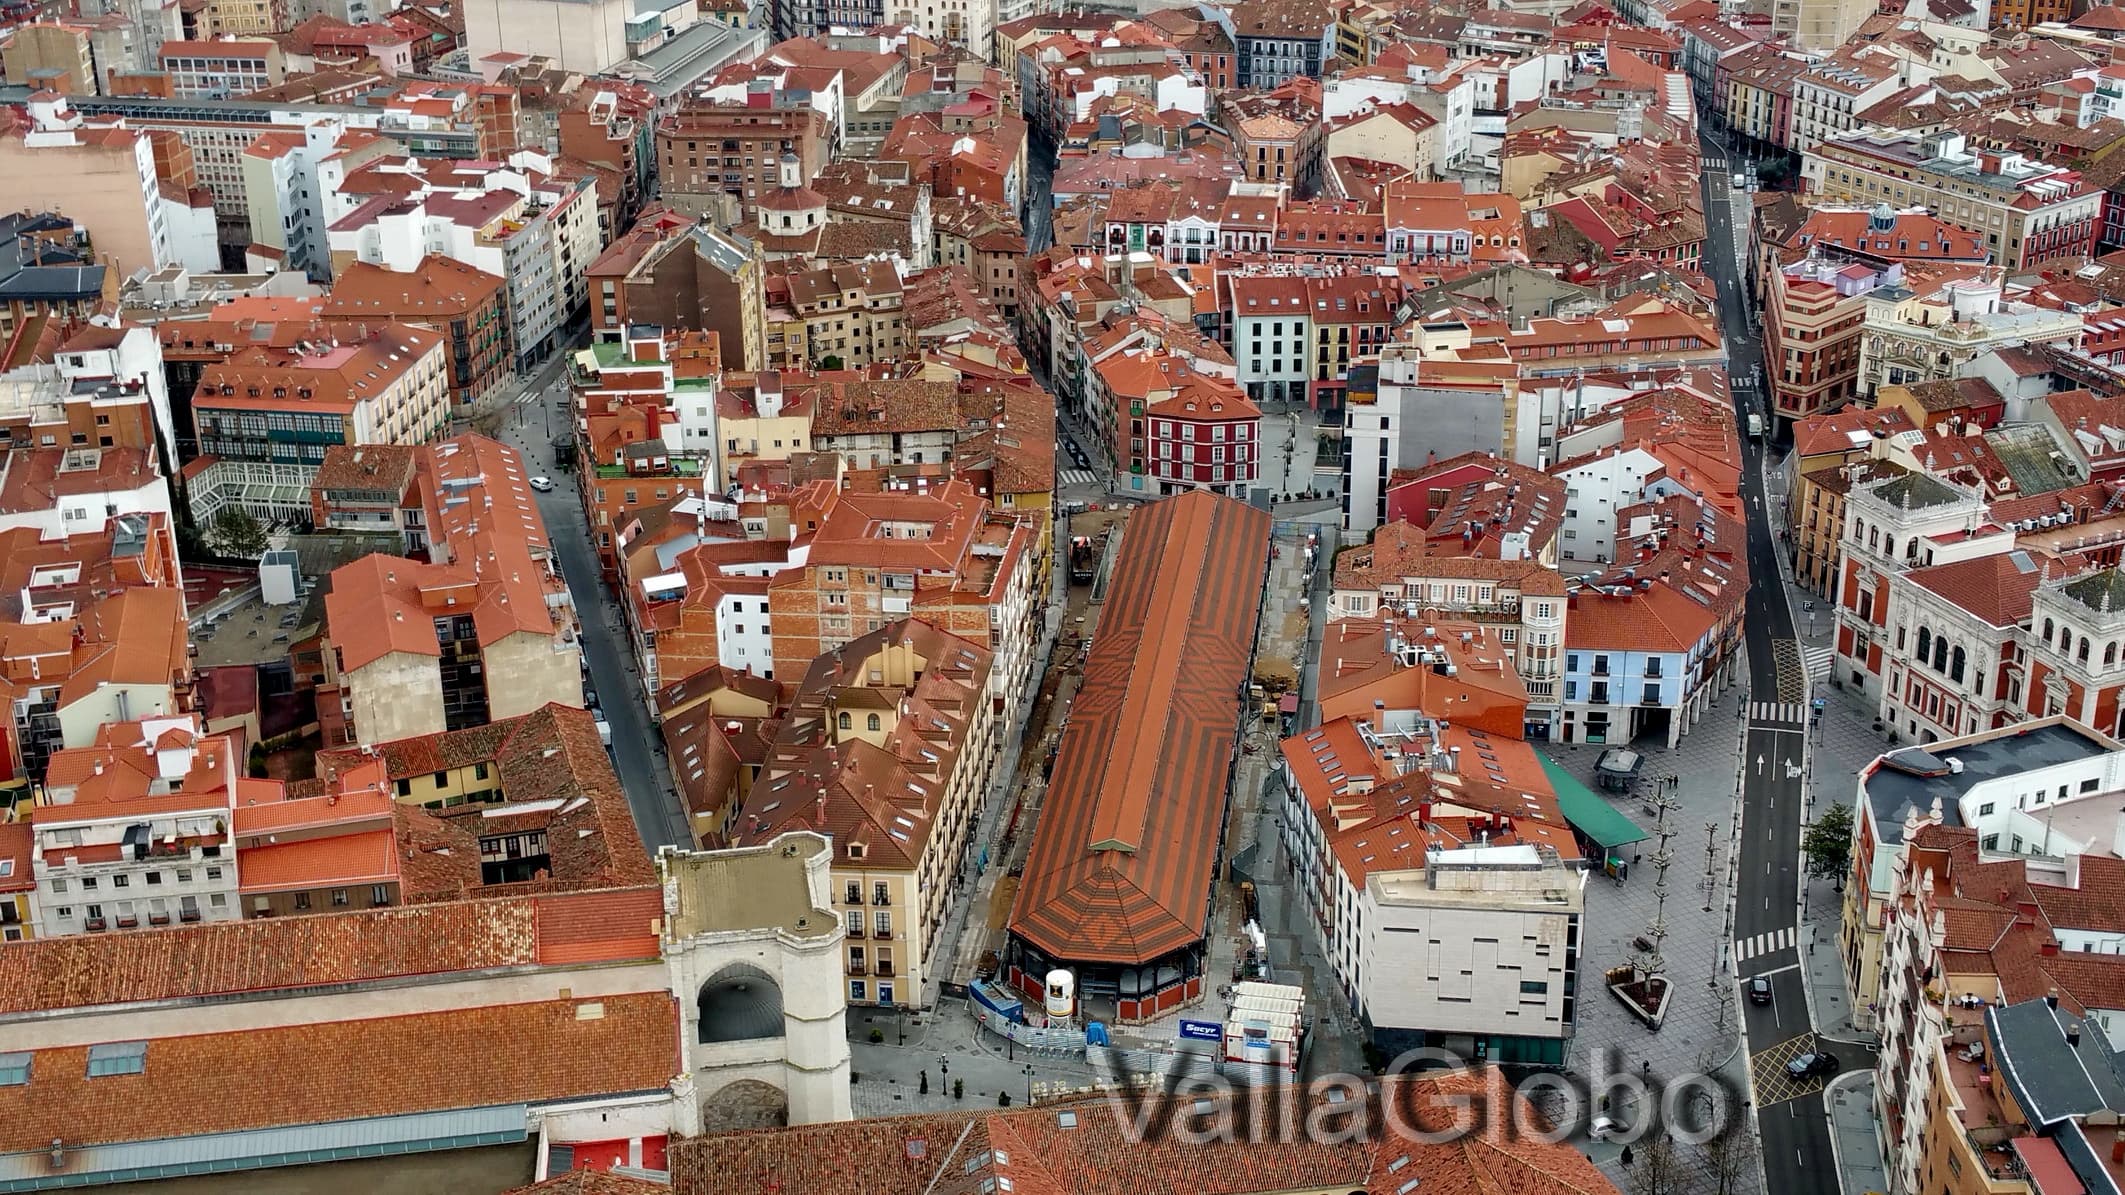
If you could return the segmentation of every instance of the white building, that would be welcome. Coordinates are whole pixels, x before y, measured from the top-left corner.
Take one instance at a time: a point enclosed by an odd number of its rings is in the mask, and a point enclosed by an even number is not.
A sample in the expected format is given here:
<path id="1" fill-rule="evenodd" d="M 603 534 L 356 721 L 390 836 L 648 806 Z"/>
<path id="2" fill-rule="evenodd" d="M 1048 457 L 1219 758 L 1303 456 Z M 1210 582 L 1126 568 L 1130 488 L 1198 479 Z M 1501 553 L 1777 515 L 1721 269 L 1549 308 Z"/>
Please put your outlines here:
<path id="1" fill-rule="evenodd" d="M 658 859 L 664 882 L 663 955 L 680 1009 L 682 1071 L 673 1127 L 692 1136 L 750 1122 L 763 1104 L 781 1103 L 791 1126 L 852 1119 L 842 953 L 846 927 L 832 906 L 829 882 L 835 847 L 827 836 L 792 831 L 755 847 L 703 853 L 665 849 Z"/>
<path id="2" fill-rule="evenodd" d="M 1565 867 L 1555 851 L 1527 844 L 1430 849 L 1420 870 L 1370 872 L 1355 904 L 1360 953 L 1359 1004 L 1378 1037 L 1397 1030 L 1425 1042 L 1442 1033 L 1450 1050 L 1504 1037 L 1522 1053 L 1502 1061 L 1561 1062 L 1576 1021 L 1576 982 L 1583 906 L 1582 873 Z M 1554 1044 L 1553 1059 L 1526 1038 Z"/>
<path id="3" fill-rule="evenodd" d="M 327 235 L 329 195 L 346 170 L 368 156 L 378 156 L 390 144 L 367 130 L 350 131 L 338 117 L 314 120 L 297 132 L 261 133 L 242 154 L 243 192 L 248 209 L 252 242 L 285 251 L 287 269 L 301 271 L 318 283 L 332 278 Z"/>
<path id="4" fill-rule="evenodd" d="M 1497 1061 L 1563 1064 L 1575 1021 L 1583 875 L 1563 862 L 1577 851 L 1533 750 L 1523 742 L 1450 731 L 1421 711 L 1385 719 L 1402 732 L 1343 717 L 1285 740 L 1281 746 L 1286 797 L 1281 823 L 1298 890 L 1350 1009 L 1370 1024 L 1376 1044 L 1389 1053 L 1432 1042 L 1472 1055 L 1479 1040 Z M 1525 797 L 1536 817 L 1517 817 L 1458 800 L 1463 744 L 1501 759 L 1495 766 L 1546 795 Z"/>
<path id="5" fill-rule="evenodd" d="M 438 253 L 504 279 L 518 368 L 540 361 L 555 348 L 559 329 L 588 301 L 585 270 L 601 249 L 595 188 L 591 178 L 555 178 L 549 156 L 521 151 L 503 168 L 468 169 L 451 163 L 399 158 L 383 159 L 326 193 L 332 270 L 349 261 L 363 261 L 397 272 L 414 272 L 427 255 Z M 380 194 L 365 193 L 390 179 Z"/>
<path id="6" fill-rule="evenodd" d="M 196 715 L 174 715 L 108 725 L 98 745 L 53 754 L 46 773 L 46 800 L 36 812 L 32 862 L 40 937 L 95 933 L 191 922 L 236 920 L 241 916 L 235 851 L 229 834 L 239 762 L 232 740 L 222 736 L 200 738 Z"/>

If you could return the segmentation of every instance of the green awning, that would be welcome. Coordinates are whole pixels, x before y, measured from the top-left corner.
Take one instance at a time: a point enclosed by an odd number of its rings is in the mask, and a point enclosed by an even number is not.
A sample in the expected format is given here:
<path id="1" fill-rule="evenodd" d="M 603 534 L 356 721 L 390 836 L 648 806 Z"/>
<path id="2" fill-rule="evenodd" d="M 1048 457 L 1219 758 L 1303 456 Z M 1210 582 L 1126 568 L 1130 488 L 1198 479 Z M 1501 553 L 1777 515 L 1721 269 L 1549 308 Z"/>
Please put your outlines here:
<path id="1" fill-rule="evenodd" d="M 1609 850 L 1646 839 L 1649 835 L 1627 816 L 1617 810 L 1546 754 L 1538 754 L 1541 764 L 1553 787 L 1563 814 L 1573 827 L 1604 849 Z"/>

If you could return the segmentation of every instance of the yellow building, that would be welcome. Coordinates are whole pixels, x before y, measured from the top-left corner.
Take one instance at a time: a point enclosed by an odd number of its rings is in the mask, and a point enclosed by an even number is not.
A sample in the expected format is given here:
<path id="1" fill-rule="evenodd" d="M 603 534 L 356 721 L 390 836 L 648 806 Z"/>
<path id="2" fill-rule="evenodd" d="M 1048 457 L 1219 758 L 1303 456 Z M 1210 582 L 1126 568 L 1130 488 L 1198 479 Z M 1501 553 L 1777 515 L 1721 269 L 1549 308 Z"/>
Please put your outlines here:
<path id="1" fill-rule="evenodd" d="M 0 55 L 8 80 L 34 89 L 47 88 L 66 95 L 99 94 L 101 89 L 94 63 L 89 26 L 70 21 L 39 21 L 17 27 Z"/>
<path id="2" fill-rule="evenodd" d="M 785 395 L 779 371 L 768 371 L 755 376 L 749 385 L 742 376 L 727 376 L 717 399 L 718 414 L 717 477 L 729 480 L 740 466 L 755 461 L 783 461 L 793 453 L 810 451 L 812 401 L 808 394 Z"/>
<path id="3" fill-rule="evenodd" d="M 963 881 L 959 868 L 999 752 L 993 732 L 994 704 L 985 694 L 993 657 L 986 648 L 911 619 L 874 630 L 813 661 L 765 763 L 735 817 L 728 840 L 733 847 L 758 844 L 797 828 L 832 834 L 836 849 L 829 886 L 836 913 L 845 920 L 845 995 L 850 1004 L 919 1004 L 932 966 L 947 967 L 950 960 L 929 960 L 928 951 Z"/>
<path id="4" fill-rule="evenodd" d="M 285 0 L 208 0 L 202 15 L 201 25 L 209 37 L 216 38 L 226 35 L 270 35 L 288 28 L 291 23 Z"/>

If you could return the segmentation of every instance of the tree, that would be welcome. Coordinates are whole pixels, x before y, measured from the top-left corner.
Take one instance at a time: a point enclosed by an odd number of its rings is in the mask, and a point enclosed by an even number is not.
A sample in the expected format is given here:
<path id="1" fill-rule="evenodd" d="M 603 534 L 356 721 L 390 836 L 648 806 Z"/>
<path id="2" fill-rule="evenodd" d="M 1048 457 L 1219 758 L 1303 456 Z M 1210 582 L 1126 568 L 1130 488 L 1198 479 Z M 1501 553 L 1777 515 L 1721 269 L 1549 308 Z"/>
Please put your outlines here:
<path id="1" fill-rule="evenodd" d="M 1659 1132 L 1641 1139 L 1636 1146 L 1634 1162 L 1629 1171 L 1629 1184 L 1635 1195 L 1677 1195 L 1685 1185 L 1686 1171 L 1671 1139 Z"/>
<path id="2" fill-rule="evenodd" d="M 242 509 L 232 506 L 224 506 L 211 520 L 208 530 L 208 537 L 220 555 L 253 561 L 264 552 L 268 543 L 267 529 L 254 517 Z"/>
<path id="3" fill-rule="evenodd" d="M 821 358 L 818 368 L 827 371 L 837 371 L 844 368 L 844 361 L 839 355 L 830 354 Z"/>
<path id="4" fill-rule="evenodd" d="M 1749 1178 L 1754 1172 L 1749 1136 L 1741 1127 L 1738 1118 L 1730 1116 L 1725 1127 L 1698 1147 L 1702 1154 L 1705 1170 L 1713 1180 L 1713 1195 L 1735 1195 L 1749 1185 Z"/>
<path id="5" fill-rule="evenodd" d="M 1838 877 L 1843 875 L 1849 866 L 1851 837 L 1853 831 L 1852 814 L 1849 806 L 1840 804 L 1832 806 L 1805 829 L 1803 840 L 1803 849 L 1808 861 L 1809 875 L 1819 877 Z"/>

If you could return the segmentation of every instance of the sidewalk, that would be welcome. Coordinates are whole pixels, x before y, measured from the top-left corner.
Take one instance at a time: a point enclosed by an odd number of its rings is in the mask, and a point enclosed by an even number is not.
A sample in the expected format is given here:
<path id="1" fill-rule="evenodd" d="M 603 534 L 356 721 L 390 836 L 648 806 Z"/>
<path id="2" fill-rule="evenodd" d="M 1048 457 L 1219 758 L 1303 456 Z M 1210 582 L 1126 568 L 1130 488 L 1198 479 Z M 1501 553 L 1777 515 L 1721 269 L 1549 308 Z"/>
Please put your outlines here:
<path id="1" fill-rule="evenodd" d="M 1887 1190 L 1886 1167 L 1882 1160 L 1873 1075 L 1868 1072 L 1851 1072 L 1824 1094 L 1828 1107 L 1837 1167 L 1843 1195 L 1876 1195 Z"/>
<path id="2" fill-rule="evenodd" d="M 1051 573 L 1049 592 L 1043 605 L 1041 638 L 1026 682 L 1029 694 L 1018 725 L 1004 728 L 1005 745 L 994 766 L 990 787 L 961 867 L 968 874 L 985 862 L 968 892 L 953 898 L 954 914 L 931 948 L 919 1001 L 924 1008 L 938 1008 L 941 985 L 947 982 L 963 983 L 975 973 L 981 953 L 989 948 L 992 906 L 998 881 L 1007 874 L 1014 858 L 1007 848 L 984 860 L 981 853 L 995 844 L 1003 815 L 1014 803 L 1024 750 L 1029 740 L 1039 749 L 1043 738 L 1032 725 L 1041 705 L 1037 698 L 1050 666 L 1065 613 L 1068 590 L 1067 563 L 1058 559 Z M 1065 708 L 1076 687 L 1067 677 L 1055 696 L 1055 708 Z M 1019 849 L 1031 841 L 1030 825 L 1017 828 Z M 1057 528 L 1058 544 L 1067 529 Z"/>
<path id="3" fill-rule="evenodd" d="M 1804 883 L 1803 920 L 1801 926 L 1802 962 L 1807 986 L 1812 1026 L 1819 1035 L 1833 1039 L 1859 1040 L 1869 1034 L 1854 1024 L 1839 945 L 1843 896 L 1828 879 L 1806 879 Z"/>

